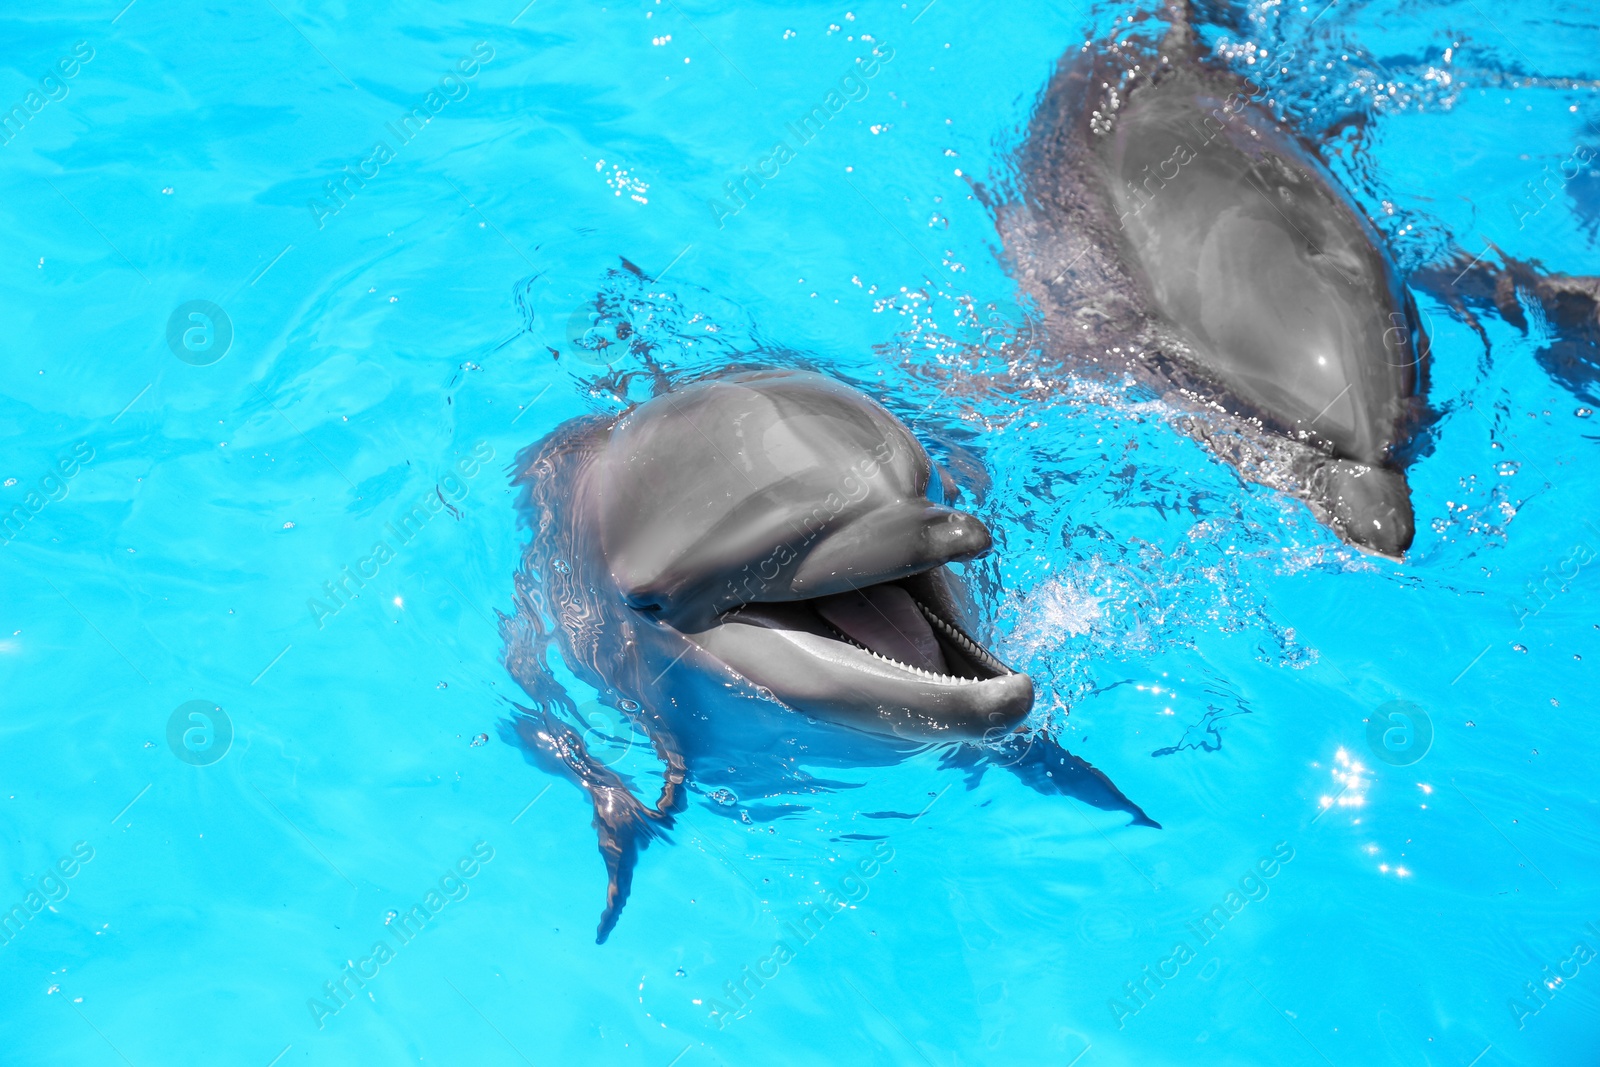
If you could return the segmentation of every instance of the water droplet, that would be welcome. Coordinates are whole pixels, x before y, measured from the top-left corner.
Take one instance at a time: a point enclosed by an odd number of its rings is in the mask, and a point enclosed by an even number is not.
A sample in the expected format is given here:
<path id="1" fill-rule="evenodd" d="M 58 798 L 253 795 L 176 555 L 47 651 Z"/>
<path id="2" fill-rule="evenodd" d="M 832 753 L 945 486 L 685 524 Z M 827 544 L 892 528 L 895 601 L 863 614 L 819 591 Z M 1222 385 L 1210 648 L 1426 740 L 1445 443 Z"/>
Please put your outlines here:
<path id="1" fill-rule="evenodd" d="M 676 969 L 674 973 L 676 977 L 685 977 L 686 973 L 684 969 L 680 967 Z"/>
<path id="2" fill-rule="evenodd" d="M 570 573 L 570 566 L 563 560 L 557 559 L 553 561 L 552 567 L 559 573 L 565 575 Z"/>
<path id="3" fill-rule="evenodd" d="M 716 790 L 709 794 L 710 799 L 724 806 L 730 806 L 736 804 L 738 799 L 734 793 L 727 789 L 723 788 Z"/>
<path id="4" fill-rule="evenodd" d="M 637 702 L 629 699 L 623 699 L 619 701 L 619 707 L 626 712 L 630 712 L 637 711 L 640 706 Z"/>
<path id="5" fill-rule="evenodd" d="M 485 733 L 480 733 L 474 737 L 470 744 L 470 747 L 480 747 L 488 742 L 488 735 Z"/>
<path id="6" fill-rule="evenodd" d="M 1588 418 L 1593 414 L 1592 409 L 1585 407 L 1578 407 L 1574 413 L 1577 418 Z"/>
<path id="7" fill-rule="evenodd" d="M 1514 650 L 1520 653 L 1526 653 L 1528 650 L 1526 646 L 1519 643 L 1512 646 Z"/>
<path id="8" fill-rule="evenodd" d="M 442 681 L 437 684 L 436 688 L 440 690 L 448 689 L 446 682 Z"/>

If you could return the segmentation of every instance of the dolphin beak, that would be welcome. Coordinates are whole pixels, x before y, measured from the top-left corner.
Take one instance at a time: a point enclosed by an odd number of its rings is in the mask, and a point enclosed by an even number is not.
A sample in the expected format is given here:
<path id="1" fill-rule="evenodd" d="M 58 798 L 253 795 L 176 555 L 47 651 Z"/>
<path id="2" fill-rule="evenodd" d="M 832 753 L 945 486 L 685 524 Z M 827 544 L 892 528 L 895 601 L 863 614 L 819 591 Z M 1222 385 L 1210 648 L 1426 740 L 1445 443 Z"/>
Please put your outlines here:
<path id="1" fill-rule="evenodd" d="M 1356 547 L 1397 560 L 1402 558 L 1413 541 L 1415 519 L 1408 485 L 1403 473 L 1383 467 L 1376 467 L 1341 459 L 1325 464 L 1326 480 L 1318 501 L 1338 533 Z"/>
<path id="2" fill-rule="evenodd" d="M 974 559 L 989 551 L 993 539 L 984 524 L 974 516 L 945 507 L 918 502 L 906 502 L 897 506 L 879 509 L 827 535 L 808 551 L 789 587 L 801 597 L 817 597 L 858 587 L 864 579 L 874 583 L 906 577 L 945 563 Z"/>

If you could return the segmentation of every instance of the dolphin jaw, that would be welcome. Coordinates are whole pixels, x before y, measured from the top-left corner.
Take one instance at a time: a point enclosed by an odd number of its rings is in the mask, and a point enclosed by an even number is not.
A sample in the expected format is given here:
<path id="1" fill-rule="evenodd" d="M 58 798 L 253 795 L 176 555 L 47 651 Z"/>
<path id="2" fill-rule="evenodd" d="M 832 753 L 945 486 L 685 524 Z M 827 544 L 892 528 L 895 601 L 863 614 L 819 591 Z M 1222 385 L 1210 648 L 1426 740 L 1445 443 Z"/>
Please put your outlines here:
<path id="1" fill-rule="evenodd" d="M 858 591 L 864 592 L 878 586 L 895 586 L 905 591 L 937 639 L 948 661 L 953 651 L 961 660 L 952 671 L 930 670 L 883 652 L 844 632 L 814 608 L 823 598 L 745 603 L 721 613 L 715 625 L 742 623 L 786 632 L 797 638 L 812 638 L 797 642 L 836 657 L 854 658 L 852 653 L 861 653 L 876 667 L 887 667 L 925 681 L 954 686 L 970 686 L 1017 674 L 969 635 L 952 619 L 930 603 L 935 575 L 944 570 L 942 564 L 903 578 L 860 585 Z M 971 669 L 957 674 L 961 666 Z"/>
<path id="2" fill-rule="evenodd" d="M 1015 728 L 1031 710 L 1034 695 L 1031 678 L 1008 667 L 976 641 L 953 618 L 956 612 L 942 565 L 914 575 L 873 585 L 897 587 L 907 593 L 938 643 L 945 670 L 931 670 L 869 647 L 826 620 L 811 601 L 797 600 L 751 602 L 726 611 L 702 631 L 684 634 L 704 651 L 787 706 L 824 719 L 879 732 L 928 739 L 989 736 Z"/>
<path id="3" fill-rule="evenodd" d="M 948 684 L 973 684 L 1016 673 L 1000 661 L 955 625 L 938 614 L 935 610 L 913 595 L 914 603 L 942 643 L 952 644 L 975 666 L 989 672 L 987 677 L 974 677 L 928 670 L 876 651 L 830 624 L 826 624 L 834 639 L 866 653 L 874 659 L 928 680 Z"/>

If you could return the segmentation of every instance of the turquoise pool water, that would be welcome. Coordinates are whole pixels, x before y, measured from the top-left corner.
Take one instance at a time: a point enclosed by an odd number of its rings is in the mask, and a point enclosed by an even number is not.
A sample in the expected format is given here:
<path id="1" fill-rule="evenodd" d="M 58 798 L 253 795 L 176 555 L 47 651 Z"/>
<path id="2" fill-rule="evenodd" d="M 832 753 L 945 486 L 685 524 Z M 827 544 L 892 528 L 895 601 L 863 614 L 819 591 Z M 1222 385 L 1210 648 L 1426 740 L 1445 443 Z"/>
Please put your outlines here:
<path id="1" fill-rule="evenodd" d="M 1594 384 L 1554 378 L 1537 354 L 1548 339 L 1485 315 L 1482 338 L 1442 303 L 1419 297 L 1433 325 L 1434 448 L 1411 467 L 1419 535 L 1403 564 L 1353 553 L 1285 496 L 1241 482 L 1147 402 L 1049 371 L 973 181 L 1004 187 L 1023 123 L 1058 58 L 1136 9 L 1117 5 L 598 3 L 335 5 L 116 1 L 103 7 L 9 6 L 0 107 L 17 107 L 0 150 L 4 234 L 0 589 L 0 908 L 0 1062 L 94 1064 L 1233 1064 L 1533 1065 L 1600 1061 L 1600 835 L 1593 801 L 1600 534 Z M 883 399 L 953 471 L 997 540 L 983 573 L 992 642 L 1040 683 L 1036 717 L 1163 825 L 1157 831 L 991 772 L 973 787 L 935 751 L 847 774 L 778 820 L 750 819 L 750 798 L 697 793 L 669 837 L 645 851 L 617 931 L 593 944 L 605 883 L 586 798 L 499 737 L 520 691 L 501 662 L 523 544 L 508 467 L 519 450 L 571 417 L 617 411 L 650 390 L 635 356 L 594 355 L 602 293 L 674 375 L 749 356 L 826 366 Z M 1546 1 L 1522 5 L 1358 3 L 1241 6 L 1253 42 L 1296 49 L 1285 104 L 1306 129 L 1332 128 L 1330 163 L 1408 271 L 1495 246 L 1570 274 L 1599 274 L 1600 176 L 1583 167 L 1536 202 L 1525 186 L 1600 145 L 1594 10 Z M 818 900 L 850 901 L 782 959 L 773 948 Z M 645 745 L 621 739 L 615 765 L 649 789 L 660 774 Z M 788 127 L 837 89 L 846 98 L 822 132 L 802 141 Z M 769 179 L 741 203 L 726 191 L 748 168 Z"/>

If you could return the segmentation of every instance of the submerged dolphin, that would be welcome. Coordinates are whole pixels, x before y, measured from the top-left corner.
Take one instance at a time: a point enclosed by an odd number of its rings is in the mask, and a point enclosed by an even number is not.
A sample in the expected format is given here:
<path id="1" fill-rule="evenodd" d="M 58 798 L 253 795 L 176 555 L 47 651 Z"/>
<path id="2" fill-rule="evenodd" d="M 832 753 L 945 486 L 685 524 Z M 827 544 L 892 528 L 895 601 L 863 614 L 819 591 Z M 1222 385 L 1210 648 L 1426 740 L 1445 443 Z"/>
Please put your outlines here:
<path id="1" fill-rule="evenodd" d="M 1510 325 L 1540 343 L 1533 356 L 1550 377 L 1585 402 L 1600 405 L 1600 278 L 1548 271 L 1537 261 L 1521 261 L 1495 249 L 1501 264 L 1485 263 L 1485 256 L 1461 253 L 1455 262 L 1421 272 L 1413 281 L 1437 294 L 1483 338 L 1487 349 L 1489 337 L 1474 312 L 1493 312 Z"/>
<path id="2" fill-rule="evenodd" d="M 1111 371 L 1125 370 L 1183 410 L 1185 428 L 1251 479 L 1291 492 L 1346 540 L 1365 549 L 1398 558 L 1411 545 L 1415 520 L 1399 452 L 1423 413 L 1427 345 L 1412 304 L 1369 221 L 1336 182 L 1310 143 L 1281 124 L 1262 102 L 1288 57 L 1261 59 L 1245 79 L 1198 53 L 1181 6 L 1172 4 L 1170 29 L 1158 46 L 1133 34 L 1064 58 L 1032 119 L 1021 157 L 1023 202 L 1001 210 L 1001 233 L 1020 280 L 1041 309 L 1054 346 Z"/>
<path id="3" fill-rule="evenodd" d="M 764 370 L 705 380 L 662 394 L 618 418 L 575 420 L 524 452 L 518 462 L 522 509 L 533 533 L 518 580 L 519 612 L 506 626 L 508 668 L 535 701 L 502 731 L 539 762 L 566 774 L 590 793 L 610 883 L 598 939 L 605 940 L 626 898 L 636 853 L 683 809 L 684 789 L 762 797 L 843 787 L 813 778 L 808 767 L 886 765 L 937 742 L 990 741 L 982 750 L 945 748 L 947 766 L 1003 765 L 1040 790 L 1069 794 L 1155 825 L 1104 776 L 1042 735 L 1016 734 L 1033 703 L 1033 681 L 1005 666 L 974 637 L 961 579 L 947 566 L 987 552 L 992 537 L 979 519 L 928 499 L 934 466 L 911 432 L 883 407 L 836 381 L 811 373 Z M 555 711 L 573 709 L 545 659 L 552 642 L 572 670 L 647 735 L 665 766 L 660 798 L 649 808 Z M 794 808 L 767 805 L 749 808 L 769 819 Z"/>

